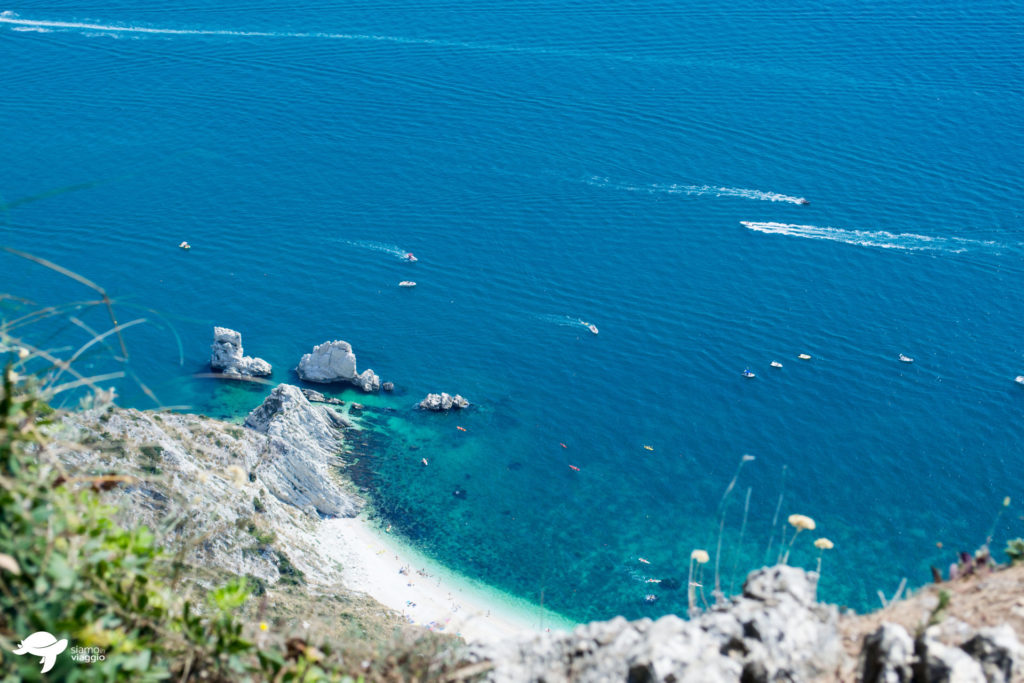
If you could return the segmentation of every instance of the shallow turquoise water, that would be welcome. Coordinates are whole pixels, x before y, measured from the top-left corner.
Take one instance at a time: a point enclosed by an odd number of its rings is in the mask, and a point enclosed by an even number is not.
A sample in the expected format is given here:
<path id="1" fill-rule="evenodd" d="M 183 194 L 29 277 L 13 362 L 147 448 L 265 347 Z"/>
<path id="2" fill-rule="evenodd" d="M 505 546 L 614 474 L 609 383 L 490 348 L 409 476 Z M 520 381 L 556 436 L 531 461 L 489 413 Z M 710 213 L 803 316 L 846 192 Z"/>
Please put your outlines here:
<path id="1" fill-rule="evenodd" d="M 1021 375 L 1022 207 L 1019 3 L 803 4 L 604 2 L 271 6 L 249 3 L 214 8 L 28 2 L 0 19 L 0 57 L 9 67 L 0 116 L 7 141 L 0 195 L 0 242 L 52 259 L 100 283 L 116 298 L 119 318 L 150 320 L 127 331 L 132 371 L 164 404 L 235 418 L 259 403 L 265 388 L 226 386 L 202 378 L 214 323 L 241 330 L 247 351 L 275 364 L 274 381 L 295 381 L 290 369 L 315 343 L 340 337 L 399 391 L 375 401 L 356 469 L 382 509 L 415 543 L 456 568 L 577 618 L 659 615 L 684 609 L 686 592 L 646 583 L 647 578 L 684 578 L 691 549 L 716 545 L 719 500 L 743 453 L 753 453 L 728 501 L 722 566 L 726 588 L 767 558 L 774 509 L 811 515 L 837 548 L 824 557 L 823 598 L 864 609 L 907 576 L 912 584 L 986 539 L 1005 494 L 1019 499 Z M 92 292 L 19 259 L 2 256 L 3 289 L 47 304 L 88 299 Z M 425 392 L 464 393 L 475 407 L 461 415 L 422 415 L 411 408 Z M 1018 501 L 998 520 L 996 542 L 1022 533 Z M 804 533 L 790 561 L 811 568 L 818 558 Z M 132 380 L 120 386 L 126 404 L 154 405 Z M 66 345 L 67 332 L 38 326 L 41 344 Z M 743 502 L 750 488 L 749 518 L 741 544 Z M 99 352 L 87 360 L 97 372 L 110 364 Z M 82 318 L 101 329 L 104 315 L 92 310 Z"/>

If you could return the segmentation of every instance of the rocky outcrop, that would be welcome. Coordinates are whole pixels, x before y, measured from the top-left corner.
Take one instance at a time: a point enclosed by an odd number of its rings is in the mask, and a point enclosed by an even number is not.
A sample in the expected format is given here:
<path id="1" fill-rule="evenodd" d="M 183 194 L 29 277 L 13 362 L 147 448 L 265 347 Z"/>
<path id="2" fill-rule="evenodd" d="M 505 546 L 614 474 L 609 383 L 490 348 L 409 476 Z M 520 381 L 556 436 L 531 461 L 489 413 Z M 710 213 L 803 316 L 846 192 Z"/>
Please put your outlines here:
<path id="1" fill-rule="evenodd" d="M 346 382 L 354 384 L 364 391 L 371 392 L 380 390 L 380 378 L 371 370 L 367 369 L 361 373 L 357 373 L 355 355 L 349 342 L 338 340 L 318 344 L 312 352 L 303 355 L 295 371 L 303 381 L 325 383 Z"/>
<path id="2" fill-rule="evenodd" d="M 276 387 L 260 406 L 253 410 L 246 419 L 245 426 L 268 435 L 268 454 L 256 468 L 257 474 L 264 480 L 269 491 L 281 500 L 316 514 L 331 516 L 355 516 L 362 505 L 356 497 L 342 489 L 338 477 L 330 470 L 343 446 L 342 430 L 349 425 L 341 415 L 328 407 L 312 405 L 297 386 L 283 384 Z"/>
<path id="3" fill-rule="evenodd" d="M 226 375 L 257 377 L 269 376 L 272 371 L 271 364 L 260 358 L 244 356 L 240 332 L 222 327 L 214 327 L 214 341 L 211 347 L 211 357 L 210 364 L 212 369 L 220 371 Z"/>
<path id="4" fill-rule="evenodd" d="M 304 388 L 301 389 L 304 396 L 311 402 L 324 403 L 332 405 L 344 405 L 345 402 L 336 398 L 326 396 L 320 392 Z"/>
<path id="5" fill-rule="evenodd" d="M 417 405 L 420 409 L 436 411 L 446 411 L 452 409 L 462 409 L 467 407 L 471 404 L 460 395 L 456 394 L 454 397 L 446 393 L 437 394 L 435 393 L 430 393 Z"/>
<path id="6" fill-rule="evenodd" d="M 748 578 L 742 595 L 688 622 L 672 614 L 655 621 L 644 619 L 630 623 L 623 618 L 583 625 L 568 633 L 547 633 L 490 646 L 470 646 L 470 654 L 476 661 L 489 660 L 495 665 L 488 677 L 493 681 L 671 681 L 808 681 L 831 676 L 843 656 L 836 608 L 814 602 L 818 575 L 785 565 L 754 571 Z"/>

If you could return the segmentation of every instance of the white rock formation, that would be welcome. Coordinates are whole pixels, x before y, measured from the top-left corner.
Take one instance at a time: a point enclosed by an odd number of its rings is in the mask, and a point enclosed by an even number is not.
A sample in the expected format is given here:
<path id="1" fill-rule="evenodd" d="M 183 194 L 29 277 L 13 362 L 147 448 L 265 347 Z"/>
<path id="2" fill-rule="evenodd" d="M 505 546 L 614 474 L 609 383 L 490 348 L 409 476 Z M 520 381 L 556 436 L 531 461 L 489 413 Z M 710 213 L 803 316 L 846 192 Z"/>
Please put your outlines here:
<path id="1" fill-rule="evenodd" d="M 245 426 L 268 435 L 268 454 L 254 470 L 266 484 L 268 490 L 278 499 L 317 514 L 332 516 L 355 516 L 361 505 L 359 500 L 342 489 L 337 473 L 331 471 L 343 446 L 342 429 L 349 425 L 342 416 L 329 407 L 311 404 L 297 386 L 282 384 L 276 387 L 260 406 L 253 410 L 246 419 Z"/>
<path id="2" fill-rule="evenodd" d="M 324 383 L 349 382 L 368 392 L 378 391 L 380 387 L 380 378 L 371 370 L 367 369 L 361 373 L 357 373 L 355 356 L 349 343 L 341 340 L 336 340 L 317 345 L 312 352 L 303 355 L 296 370 L 300 378 L 306 381 Z"/>
<path id="3" fill-rule="evenodd" d="M 435 393 L 430 393 L 417 405 L 420 409 L 436 411 L 446 411 L 453 408 L 460 409 L 468 407 L 470 403 L 460 395 L 456 394 L 454 397 L 446 393 L 437 394 Z"/>
<path id="4" fill-rule="evenodd" d="M 240 332 L 223 327 L 214 327 L 214 341 L 211 347 L 211 358 L 210 362 L 212 369 L 221 371 L 227 375 L 253 376 L 258 377 L 269 376 L 272 371 L 271 365 L 263 359 L 244 356 Z"/>

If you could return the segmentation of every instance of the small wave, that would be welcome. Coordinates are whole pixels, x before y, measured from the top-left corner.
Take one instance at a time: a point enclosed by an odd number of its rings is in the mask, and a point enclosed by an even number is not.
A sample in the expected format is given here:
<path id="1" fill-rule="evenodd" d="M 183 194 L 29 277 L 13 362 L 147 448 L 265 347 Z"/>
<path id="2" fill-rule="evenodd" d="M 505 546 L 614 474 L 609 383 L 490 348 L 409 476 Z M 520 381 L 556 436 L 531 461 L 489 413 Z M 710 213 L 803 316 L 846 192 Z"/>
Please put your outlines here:
<path id="1" fill-rule="evenodd" d="M 347 240 L 343 243 L 350 246 L 389 254 L 404 260 L 409 252 L 396 245 L 372 241 L 353 241 Z"/>
<path id="2" fill-rule="evenodd" d="M 20 32 L 50 33 L 53 30 L 51 29 L 38 26 L 17 26 L 12 28 L 13 31 Z"/>
<path id="3" fill-rule="evenodd" d="M 703 185 L 665 184 L 656 183 L 645 185 L 636 185 L 614 182 L 605 177 L 593 176 L 583 182 L 593 186 L 609 188 L 624 191 L 657 194 L 728 197 L 765 201 L 790 203 L 799 205 L 808 203 L 805 198 L 767 191 L 753 189 Z"/>
<path id="4" fill-rule="evenodd" d="M 992 249 L 998 247 L 997 242 L 975 240 L 963 238 L 930 236 L 911 233 L 894 233 L 878 230 L 852 230 L 828 227 L 770 222 L 741 221 L 742 225 L 751 230 L 764 233 L 833 241 L 862 246 L 913 251 L 927 250 L 960 253 L 973 249 Z"/>

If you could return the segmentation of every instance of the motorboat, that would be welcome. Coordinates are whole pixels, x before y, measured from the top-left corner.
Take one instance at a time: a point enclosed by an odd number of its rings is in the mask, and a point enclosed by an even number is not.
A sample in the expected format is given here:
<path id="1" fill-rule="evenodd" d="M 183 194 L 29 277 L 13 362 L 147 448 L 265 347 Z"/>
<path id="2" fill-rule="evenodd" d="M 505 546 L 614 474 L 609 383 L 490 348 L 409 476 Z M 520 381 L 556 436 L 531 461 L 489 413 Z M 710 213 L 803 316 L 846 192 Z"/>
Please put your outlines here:
<path id="1" fill-rule="evenodd" d="M 416 258 L 412 252 L 407 252 L 404 257 L 407 261 L 414 262 L 418 261 L 417 256 Z"/>
<path id="2" fill-rule="evenodd" d="M 776 361 L 772 361 L 770 364 L 771 367 L 776 368 L 782 368 L 783 366 L 781 362 Z"/>
<path id="3" fill-rule="evenodd" d="M 755 373 L 748 368 L 742 372 L 742 375 L 746 378 L 752 378 L 756 377 Z"/>
<path id="4" fill-rule="evenodd" d="M 409 288 L 414 287 L 418 284 L 417 283 L 413 281 L 401 281 L 399 284 L 400 288 L 401 287 Z"/>
<path id="5" fill-rule="evenodd" d="M 1019 384 L 1024 385 L 1024 375 L 1020 375 L 1015 378 L 1015 382 Z"/>
<path id="6" fill-rule="evenodd" d="M 913 363 L 914 359 L 910 357 L 903 354 L 899 354 L 898 358 L 900 362 L 909 363 Z"/>
<path id="7" fill-rule="evenodd" d="M 187 241 L 183 241 L 177 246 L 181 249 L 186 250 L 190 250 L 191 246 Z"/>
<path id="8" fill-rule="evenodd" d="M 588 324 L 587 326 L 590 331 L 595 335 L 599 333 L 598 328 L 593 324 Z"/>
<path id="9" fill-rule="evenodd" d="M 804 353 L 800 353 L 802 354 L 799 354 L 798 358 L 802 360 L 810 360 L 812 357 L 808 354 Z"/>

